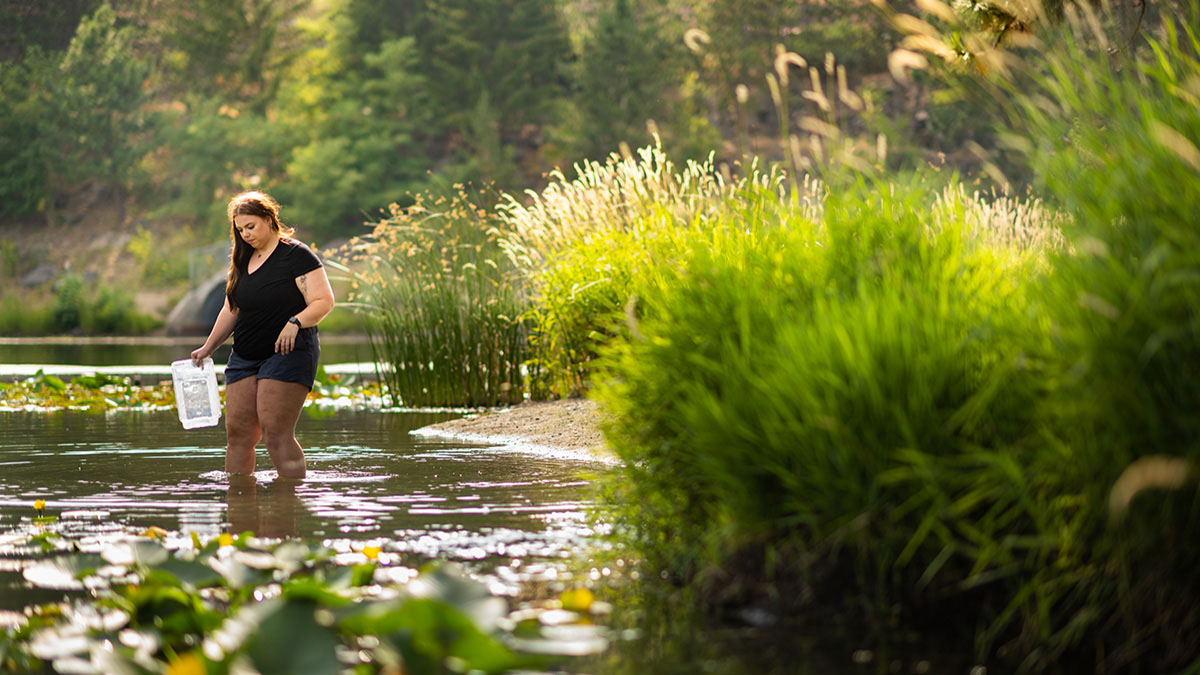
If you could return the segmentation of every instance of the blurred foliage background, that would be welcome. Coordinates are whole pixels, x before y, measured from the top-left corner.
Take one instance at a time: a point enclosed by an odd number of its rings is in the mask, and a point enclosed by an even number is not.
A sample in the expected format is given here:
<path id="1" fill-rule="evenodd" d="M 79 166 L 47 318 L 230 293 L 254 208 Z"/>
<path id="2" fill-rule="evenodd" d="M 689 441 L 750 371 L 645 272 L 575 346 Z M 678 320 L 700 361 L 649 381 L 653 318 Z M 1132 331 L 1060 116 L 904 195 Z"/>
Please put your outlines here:
<path id="1" fill-rule="evenodd" d="M 419 192 L 472 182 L 512 191 L 543 187 L 549 170 L 651 142 L 651 120 L 673 160 L 704 159 L 710 152 L 731 165 L 749 155 L 781 157 L 779 111 L 766 80 L 778 44 L 820 66 L 833 51 L 852 84 L 874 91 L 892 131 L 913 140 L 895 140 L 895 163 L 956 158 L 972 163 L 960 147 L 984 121 L 969 113 L 937 114 L 928 111 L 929 95 L 920 88 L 896 90 L 886 72 L 888 54 L 899 38 L 882 11 L 866 2 L 799 3 L 776 0 L 498 0 L 482 3 L 463 0 L 75 0 L 51 3 L 5 0 L 0 6 L 0 223 L 57 224 L 69 219 L 74 203 L 118 205 L 121 221 L 169 222 L 206 241 L 224 237 L 223 204 L 232 192 L 250 187 L 272 191 L 286 207 L 285 217 L 308 240 L 322 243 L 360 233 L 392 203 L 407 206 Z M 783 110 L 802 115 L 799 80 L 790 86 L 798 103 Z M 688 30 L 699 36 L 688 49 Z"/>

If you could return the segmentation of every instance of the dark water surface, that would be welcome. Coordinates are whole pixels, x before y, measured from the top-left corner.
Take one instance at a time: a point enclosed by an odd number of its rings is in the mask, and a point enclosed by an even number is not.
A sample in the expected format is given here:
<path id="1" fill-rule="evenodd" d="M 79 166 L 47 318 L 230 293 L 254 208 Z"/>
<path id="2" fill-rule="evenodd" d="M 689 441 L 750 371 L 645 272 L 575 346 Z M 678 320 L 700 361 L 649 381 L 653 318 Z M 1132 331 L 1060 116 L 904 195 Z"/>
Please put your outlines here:
<path id="1" fill-rule="evenodd" d="M 222 471 L 224 450 L 223 427 L 184 431 L 174 411 L 58 412 L 0 412 L 0 561 L 15 554 L 4 550 L 2 534 L 28 525 L 35 499 L 46 500 L 46 514 L 59 516 L 58 528 L 68 537 L 98 536 L 116 527 L 150 528 L 196 533 L 205 541 L 223 532 L 253 531 L 261 536 L 306 538 L 338 548 L 360 540 L 384 541 L 390 550 L 450 560 L 551 561 L 568 557 L 592 535 L 583 513 L 591 498 L 584 475 L 599 468 L 591 464 L 409 435 L 409 431 L 447 418 L 454 414 L 354 412 L 302 415 L 296 436 L 306 449 L 309 477 L 298 485 L 276 480 L 268 456 L 260 446 L 256 477 L 233 481 Z M 0 609 L 17 609 L 37 599 L 14 565 L 0 568 Z"/>
<path id="2" fill-rule="evenodd" d="M 880 650 L 878 636 L 856 635 L 816 616 L 800 626 L 705 626 L 686 604 L 645 599 L 662 593 L 673 599 L 674 589 L 608 565 L 625 563 L 604 550 L 586 515 L 595 497 L 588 480 L 607 467 L 586 461 L 410 435 L 410 431 L 457 415 L 453 413 L 322 411 L 311 407 L 301 416 L 297 435 L 306 450 L 309 476 L 297 485 L 278 480 L 262 447 L 255 477 L 231 480 L 223 471 L 224 427 L 183 430 L 174 411 L 113 411 L 109 413 L 0 411 L 0 618 L 27 605 L 62 600 L 64 592 L 29 587 L 21 568 L 35 552 L 28 549 L 35 500 L 44 499 L 56 533 L 73 540 L 101 539 L 153 527 L 210 539 L 221 533 L 250 531 L 271 538 L 300 537 L 343 552 L 366 541 L 414 558 L 462 561 L 488 579 L 494 592 L 517 595 L 523 585 L 555 584 L 584 575 L 615 593 L 598 593 L 614 602 L 613 626 L 635 637 L 613 640 L 609 649 L 570 667 L 569 671 L 614 675 L 718 673 L 725 675 L 782 673 L 984 673 L 968 658 L 969 644 L 935 647 L 907 643 Z M 83 341 L 71 345 L 0 341 L 0 364 L 164 365 L 189 353 L 198 339 L 146 341 Z M 359 339 L 323 339 L 323 363 L 370 361 L 370 347 Z M 223 362 L 229 351 L 226 345 L 215 360 Z"/>

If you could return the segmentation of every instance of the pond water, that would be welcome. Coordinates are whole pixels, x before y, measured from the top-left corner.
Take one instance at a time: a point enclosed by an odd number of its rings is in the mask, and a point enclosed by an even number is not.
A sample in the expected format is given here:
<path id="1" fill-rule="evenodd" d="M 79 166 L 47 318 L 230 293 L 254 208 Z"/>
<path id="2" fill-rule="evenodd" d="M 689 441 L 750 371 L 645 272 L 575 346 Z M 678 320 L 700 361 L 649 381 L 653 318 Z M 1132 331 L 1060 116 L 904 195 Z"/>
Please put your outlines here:
<path id="1" fill-rule="evenodd" d="M 173 411 L 48 412 L 0 411 L 0 619 L 32 604 L 59 601 L 69 592 L 31 587 L 21 574 L 25 564 L 38 554 L 27 546 L 34 500 L 46 500 L 46 513 L 58 517 L 54 530 L 68 539 L 83 541 L 154 527 L 174 533 L 194 533 L 205 542 L 222 533 L 252 532 L 270 538 L 297 537 L 342 551 L 371 542 L 408 557 L 407 565 L 430 559 L 461 561 L 487 581 L 494 592 L 517 596 L 523 588 L 552 585 L 584 574 L 615 593 L 613 623 L 640 637 L 613 641 L 610 648 L 570 667 L 568 671 L 629 675 L 644 673 L 966 673 L 972 669 L 962 646 L 905 645 L 889 652 L 869 650 L 875 639 L 847 634 L 843 627 L 818 621 L 801 626 L 699 626 L 686 604 L 678 602 L 677 591 L 630 572 L 603 567 L 620 556 L 605 552 L 587 514 L 596 495 L 589 482 L 607 467 L 587 461 L 412 435 L 411 430 L 454 417 L 455 413 L 355 411 L 309 407 L 296 432 L 305 449 L 310 475 L 297 485 L 277 480 L 261 447 L 257 475 L 233 480 L 223 472 L 224 427 L 185 431 Z M 73 343 L 0 340 L 0 364 L 164 365 L 190 351 L 195 339 L 81 341 Z M 323 339 L 323 363 L 370 361 L 370 347 L 360 339 Z M 228 345 L 215 358 L 223 363 Z"/>
<path id="2" fill-rule="evenodd" d="M 410 430 L 455 416 L 451 414 L 356 412 L 320 413 L 313 409 L 299 423 L 297 437 L 306 449 L 309 477 L 295 486 L 276 479 L 262 447 L 256 476 L 232 481 L 223 471 L 223 427 L 184 431 L 174 411 L 58 412 L 0 412 L 0 533 L 15 529 L 30 518 L 35 499 L 46 500 L 46 514 L 57 515 L 63 535 L 82 538 L 119 528 L 150 528 L 196 533 L 205 541 L 223 532 L 253 531 L 261 536 L 309 538 L 336 548 L 360 540 L 389 541 L 389 549 L 421 557 L 524 566 L 523 571 L 552 569 L 545 564 L 566 559 L 592 535 L 584 513 L 591 500 L 584 475 L 599 468 L 591 464 L 410 435 Z M 28 603 L 54 599 L 22 582 L 17 551 L 4 551 L 0 543 L 0 610 L 18 610 Z"/>
<path id="3" fill-rule="evenodd" d="M 40 338 L 0 339 L 0 364 L 73 364 L 97 366 L 130 365 L 166 365 L 175 360 L 186 358 L 191 351 L 203 343 L 204 337 L 158 338 Z M 326 364 L 367 362 L 373 360 L 370 345 L 363 336 L 322 334 L 321 338 L 322 348 L 321 362 Z M 221 365 L 227 361 L 232 344 L 227 342 L 214 355 L 214 360 Z"/>

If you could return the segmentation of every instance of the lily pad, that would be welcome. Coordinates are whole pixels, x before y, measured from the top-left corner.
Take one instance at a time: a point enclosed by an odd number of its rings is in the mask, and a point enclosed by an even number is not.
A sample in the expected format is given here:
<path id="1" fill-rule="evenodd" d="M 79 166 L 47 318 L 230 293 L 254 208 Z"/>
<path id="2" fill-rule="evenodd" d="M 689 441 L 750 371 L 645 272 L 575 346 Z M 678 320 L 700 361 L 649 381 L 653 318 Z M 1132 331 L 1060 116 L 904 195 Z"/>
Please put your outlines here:
<path id="1" fill-rule="evenodd" d="M 340 643 L 333 632 L 316 621 L 314 610 L 317 605 L 304 601 L 286 603 L 263 620 L 247 652 L 255 667 L 262 673 L 336 673 L 340 667 L 336 651 Z"/>
<path id="2" fill-rule="evenodd" d="M 105 564 L 104 560 L 98 555 L 86 554 L 65 556 L 44 560 L 24 569 L 23 576 L 26 581 L 38 587 L 59 590 L 81 590 L 85 588 L 82 578 Z"/>

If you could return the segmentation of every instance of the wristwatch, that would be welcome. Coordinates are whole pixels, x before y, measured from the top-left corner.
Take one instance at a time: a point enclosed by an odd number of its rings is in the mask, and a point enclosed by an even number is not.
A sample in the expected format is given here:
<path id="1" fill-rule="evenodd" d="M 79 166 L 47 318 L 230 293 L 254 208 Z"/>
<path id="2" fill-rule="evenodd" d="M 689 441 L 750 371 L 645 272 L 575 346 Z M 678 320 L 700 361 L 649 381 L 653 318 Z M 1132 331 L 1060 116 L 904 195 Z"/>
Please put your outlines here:
<path id="1" fill-rule="evenodd" d="M 295 324 L 298 329 L 302 328 L 301 322 L 297 316 L 293 316 L 288 319 L 288 323 Z"/>

